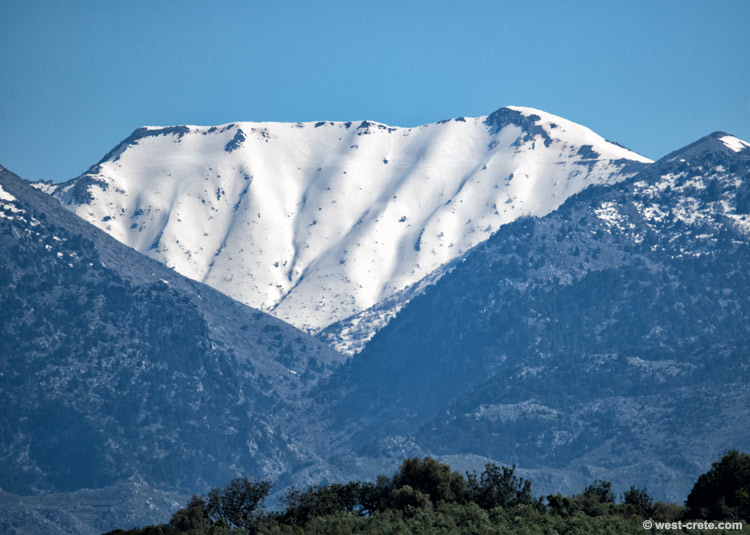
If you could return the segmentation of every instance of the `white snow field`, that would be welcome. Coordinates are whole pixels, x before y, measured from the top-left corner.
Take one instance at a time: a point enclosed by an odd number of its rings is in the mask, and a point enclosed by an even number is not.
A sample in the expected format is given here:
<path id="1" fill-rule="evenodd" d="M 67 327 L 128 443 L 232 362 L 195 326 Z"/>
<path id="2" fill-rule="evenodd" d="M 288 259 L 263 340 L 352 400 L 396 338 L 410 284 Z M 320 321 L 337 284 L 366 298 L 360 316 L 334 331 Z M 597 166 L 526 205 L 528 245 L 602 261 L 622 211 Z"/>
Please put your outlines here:
<path id="1" fill-rule="evenodd" d="M 740 139 L 730 135 L 727 135 L 719 139 L 721 140 L 726 146 L 735 152 L 739 152 L 747 148 L 750 148 L 750 144 Z"/>
<path id="2" fill-rule="evenodd" d="M 488 117 L 460 118 L 413 128 L 392 127 L 372 122 L 264 123 L 241 122 L 215 127 L 195 126 L 139 129 L 81 177 L 47 189 L 76 214 L 135 249 L 250 306 L 267 312 L 311 333 L 367 309 L 420 280 L 483 241 L 503 225 L 525 215 L 541 216 L 557 208 L 565 199 L 592 184 L 608 184 L 629 177 L 626 165 L 650 160 L 606 140 L 583 126 L 531 108 L 502 108 Z"/>

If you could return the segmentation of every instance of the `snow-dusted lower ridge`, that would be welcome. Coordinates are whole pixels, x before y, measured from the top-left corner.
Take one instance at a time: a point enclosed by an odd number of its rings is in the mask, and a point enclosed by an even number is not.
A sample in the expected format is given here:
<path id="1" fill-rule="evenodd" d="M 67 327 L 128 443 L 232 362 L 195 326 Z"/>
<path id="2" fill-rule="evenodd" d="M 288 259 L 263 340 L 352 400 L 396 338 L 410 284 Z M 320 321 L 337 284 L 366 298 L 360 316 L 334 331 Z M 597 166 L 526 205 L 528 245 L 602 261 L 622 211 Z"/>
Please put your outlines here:
<path id="1" fill-rule="evenodd" d="M 368 309 L 427 276 L 487 238 L 501 226 L 523 215 L 544 215 L 587 186 L 622 181 L 647 159 L 608 141 L 582 126 L 535 109 L 504 107 L 486 117 L 460 118 L 413 128 L 391 127 L 373 122 L 263 123 L 240 122 L 216 127 L 186 126 L 138 129 L 85 174 L 63 185 L 47 187 L 66 207 L 124 243 L 189 277 L 206 283 L 240 301 L 270 313 L 301 328 L 314 331 Z"/>

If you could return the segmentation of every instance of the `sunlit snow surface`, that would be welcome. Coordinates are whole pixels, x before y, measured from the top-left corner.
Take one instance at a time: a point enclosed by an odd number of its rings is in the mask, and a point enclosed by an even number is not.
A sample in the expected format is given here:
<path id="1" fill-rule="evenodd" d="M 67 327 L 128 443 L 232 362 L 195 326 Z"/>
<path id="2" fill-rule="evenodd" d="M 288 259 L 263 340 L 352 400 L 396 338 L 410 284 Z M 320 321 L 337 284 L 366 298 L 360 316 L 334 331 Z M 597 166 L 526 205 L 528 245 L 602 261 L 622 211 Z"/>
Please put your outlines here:
<path id="1" fill-rule="evenodd" d="M 164 263 L 184 275 L 206 283 L 240 301 L 270 313 L 301 328 L 314 331 L 367 309 L 421 279 L 487 238 L 502 225 L 524 215 L 543 215 L 558 207 L 566 198 L 591 184 L 602 184 L 624 179 L 628 174 L 618 174 L 627 160 L 651 161 L 609 142 L 584 127 L 537 110 L 510 107 L 510 111 L 533 120 L 548 136 L 528 136 L 521 126 L 510 124 L 496 132 L 484 117 L 456 119 L 414 128 L 397 128 L 371 122 L 267 123 L 237 123 L 216 127 L 149 128 L 123 143 L 78 181 L 87 181 L 90 199 L 74 198 L 76 180 L 57 188 L 55 195 L 71 210 L 128 245 Z"/>
<path id="2" fill-rule="evenodd" d="M 0 184 L 0 200 L 5 201 L 16 201 L 16 198 L 11 194 L 4 190 Z"/>
<path id="3" fill-rule="evenodd" d="M 12 219 L 16 219 L 15 214 L 23 214 L 25 211 L 17 207 L 17 199 L 0 185 L 0 218 Z"/>
<path id="4" fill-rule="evenodd" d="M 750 144 L 740 139 L 730 135 L 725 136 L 719 139 L 729 148 L 735 152 L 739 152 L 745 149 L 750 147 Z"/>

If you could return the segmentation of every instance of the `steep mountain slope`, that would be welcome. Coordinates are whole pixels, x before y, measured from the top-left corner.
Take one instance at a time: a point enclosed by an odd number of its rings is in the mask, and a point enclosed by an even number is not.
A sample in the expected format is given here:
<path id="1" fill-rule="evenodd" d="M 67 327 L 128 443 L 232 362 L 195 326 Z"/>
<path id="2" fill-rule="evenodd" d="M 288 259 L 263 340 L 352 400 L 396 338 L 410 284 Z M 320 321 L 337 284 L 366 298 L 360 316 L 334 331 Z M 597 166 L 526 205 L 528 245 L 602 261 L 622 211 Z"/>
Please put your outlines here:
<path id="1" fill-rule="evenodd" d="M 525 108 L 503 108 L 486 117 L 462 118 L 414 128 L 397 128 L 366 121 L 355 123 L 237 123 L 216 127 L 140 128 L 82 176 L 63 185 L 44 187 L 72 211 L 124 243 L 168 265 L 189 278 L 205 282 L 232 297 L 312 332 L 365 311 L 426 277 L 487 238 L 502 225 L 524 215 L 544 215 L 587 186 L 621 181 L 648 160 L 605 140 L 584 127 L 546 113 Z M 371 336 L 387 315 L 374 315 L 375 327 L 357 331 L 357 336 Z M 338 346 L 347 350 L 359 343 L 342 338 Z"/>
<path id="2" fill-rule="evenodd" d="M 604 477 L 620 485 L 640 484 L 660 497 L 682 500 L 696 478 L 724 448 L 750 449 L 750 276 L 750 144 L 718 132 L 664 158 L 631 179 L 609 187 L 591 188 L 571 198 L 559 210 L 542 218 L 523 218 L 505 227 L 471 252 L 448 274 L 414 300 L 316 395 L 320 407 L 328 407 L 327 420 L 307 427 L 312 436 L 324 429 L 338 433 L 332 458 L 352 469 L 408 455 L 431 453 L 454 459 L 487 458 L 562 477 L 552 487 L 579 490 L 587 478 Z"/>
<path id="3" fill-rule="evenodd" d="M 147 487 L 169 491 L 194 492 L 243 474 L 272 477 L 310 458 L 301 445 L 290 442 L 276 420 L 295 410 L 305 392 L 341 360 L 340 356 L 309 335 L 274 318 L 240 304 L 210 288 L 187 279 L 128 248 L 60 207 L 59 203 L 0 167 L 0 390 L 0 488 L 16 495 L 108 488 L 126 483 L 140 483 L 138 495 L 154 497 Z M 109 512 L 104 512 L 111 527 L 120 521 Z M 104 531 L 100 518 L 92 524 Z M 13 500 L 3 495 L 3 503 Z"/>

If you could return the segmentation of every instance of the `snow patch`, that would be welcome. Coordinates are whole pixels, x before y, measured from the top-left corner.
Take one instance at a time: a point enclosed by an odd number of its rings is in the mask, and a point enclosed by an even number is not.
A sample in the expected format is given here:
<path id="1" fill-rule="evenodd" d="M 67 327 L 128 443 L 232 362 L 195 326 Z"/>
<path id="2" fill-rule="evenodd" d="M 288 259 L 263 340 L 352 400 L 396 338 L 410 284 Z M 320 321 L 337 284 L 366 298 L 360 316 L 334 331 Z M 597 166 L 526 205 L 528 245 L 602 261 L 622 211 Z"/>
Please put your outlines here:
<path id="1" fill-rule="evenodd" d="M 610 201 L 609 202 L 605 202 L 598 208 L 594 210 L 595 215 L 610 227 L 615 227 L 622 230 L 624 220 L 623 216 L 619 213 L 614 203 Z"/>
<path id="2" fill-rule="evenodd" d="M 0 200 L 5 201 L 12 202 L 17 200 L 13 195 L 8 192 L 0 185 Z"/>
<path id="3" fill-rule="evenodd" d="M 750 143 L 748 143 L 740 139 L 730 135 L 719 138 L 722 143 L 729 148 L 735 152 L 739 152 L 749 147 L 750 147 Z"/>

